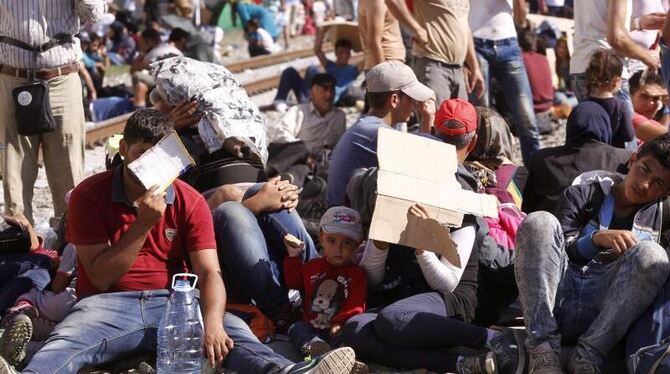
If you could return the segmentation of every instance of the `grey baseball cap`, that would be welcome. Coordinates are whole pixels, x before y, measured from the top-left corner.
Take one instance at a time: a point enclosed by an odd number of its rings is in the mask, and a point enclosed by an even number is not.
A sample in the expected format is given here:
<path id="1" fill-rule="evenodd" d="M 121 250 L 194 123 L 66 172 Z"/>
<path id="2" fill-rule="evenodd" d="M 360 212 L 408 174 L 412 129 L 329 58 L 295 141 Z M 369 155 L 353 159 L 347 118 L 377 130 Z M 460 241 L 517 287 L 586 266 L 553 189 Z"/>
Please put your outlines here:
<path id="1" fill-rule="evenodd" d="M 431 98 L 435 95 L 433 90 L 418 81 L 412 69 L 403 63 L 399 62 L 383 62 L 370 69 L 366 74 L 366 92 L 375 93 L 396 91 L 400 90 L 408 96 L 416 101 L 423 102 Z"/>
<path id="2" fill-rule="evenodd" d="M 363 231 L 360 214 L 355 210 L 347 207 L 339 206 L 335 206 L 327 210 L 322 217 L 320 221 L 320 229 L 327 233 L 343 235 L 353 240 L 359 241 L 363 239 Z"/>

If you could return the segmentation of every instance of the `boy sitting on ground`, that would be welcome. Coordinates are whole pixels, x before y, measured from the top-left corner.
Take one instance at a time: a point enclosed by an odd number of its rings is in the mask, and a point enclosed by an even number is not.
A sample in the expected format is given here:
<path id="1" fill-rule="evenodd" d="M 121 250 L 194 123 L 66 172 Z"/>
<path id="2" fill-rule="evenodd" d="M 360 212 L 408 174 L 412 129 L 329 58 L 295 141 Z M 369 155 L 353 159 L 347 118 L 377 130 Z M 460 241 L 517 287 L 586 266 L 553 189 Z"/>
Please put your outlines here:
<path id="1" fill-rule="evenodd" d="M 632 156 L 627 175 L 603 172 L 591 179 L 567 188 L 558 204 L 555 216 L 545 212 L 532 212 L 520 226 L 517 235 L 516 277 L 527 331 L 526 347 L 529 351 L 529 373 L 562 373 L 560 356 L 561 344 L 576 344 L 567 365 L 567 373 L 600 373 L 603 361 L 613 347 L 624 337 L 631 326 L 653 301 L 667 278 L 670 268 L 666 250 L 669 237 L 662 230 L 662 202 L 670 193 L 670 136 L 665 134 L 644 145 Z M 515 362 L 516 357 L 498 357 L 498 362 Z"/>
<path id="2" fill-rule="evenodd" d="M 359 266 L 352 263 L 352 253 L 360 244 L 363 238 L 363 229 L 359 213 L 351 208 L 337 206 L 329 209 L 323 216 L 320 223 L 319 241 L 324 251 L 324 256 L 303 263 L 300 256 L 305 246 L 287 235 L 284 240 L 288 256 L 284 261 L 284 275 L 287 286 L 302 292 L 304 302 L 303 320 L 295 323 L 288 330 L 289 339 L 307 356 L 317 356 L 332 349 L 330 344 L 337 345 L 341 327 L 349 318 L 365 311 L 367 283 L 365 273 Z"/>

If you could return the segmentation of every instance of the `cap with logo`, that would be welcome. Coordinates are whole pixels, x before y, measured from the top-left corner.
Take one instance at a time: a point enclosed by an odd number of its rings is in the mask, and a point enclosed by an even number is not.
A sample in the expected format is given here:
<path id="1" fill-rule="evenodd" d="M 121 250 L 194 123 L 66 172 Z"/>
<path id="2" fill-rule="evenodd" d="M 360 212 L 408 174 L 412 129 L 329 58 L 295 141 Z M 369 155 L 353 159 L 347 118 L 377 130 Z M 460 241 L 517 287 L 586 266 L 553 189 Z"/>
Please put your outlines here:
<path id="1" fill-rule="evenodd" d="M 449 136 L 457 136 L 476 131 L 477 127 L 477 115 L 475 107 L 467 101 L 457 98 L 458 99 L 445 100 L 440 106 L 435 115 L 434 125 L 437 132 L 442 135 Z M 446 123 L 450 121 L 455 121 L 461 124 L 463 127 L 452 128 L 448 127 Z"/>
<path id="2" fill-rule="evenodd" d="M 397 62 L 383 62 L 370 69 L 365 75 L 367 92 L 374 93 L 401 91 L 411 98 L 417 101 L 422 102 L 434 97 L 434 92 L 430 88 L 419 82 L 411 68 L 403 63 Z"/>
<path id="3" fill-rule="evenodd" d="M 327 233 L 334 234 L 341 234 L 353 240 L 359 241 L 363 239 L 363 231 L 360 214 L 356 210 L 346 207 L 340 206 L 336 206 L 327 210 L 322 217 L 320 223 L 320 229 Z"/>

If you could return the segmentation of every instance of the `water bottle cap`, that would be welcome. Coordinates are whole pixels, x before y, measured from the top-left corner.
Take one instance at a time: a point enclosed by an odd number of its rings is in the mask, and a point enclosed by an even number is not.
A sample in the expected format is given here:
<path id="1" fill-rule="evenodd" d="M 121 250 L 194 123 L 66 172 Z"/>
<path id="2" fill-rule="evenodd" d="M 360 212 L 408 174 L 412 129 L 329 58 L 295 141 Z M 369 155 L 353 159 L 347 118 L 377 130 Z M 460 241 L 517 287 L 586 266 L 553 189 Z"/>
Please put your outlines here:
<path id="1" fill-rule="evenodd" d="M 198 276 L 194 274 L 188 273 L 180 273 L 173 275 L 172 282 L 172 288 L 174 291 L 185 292 L 190 291 L 195 289 L 198 280 Z M 192 284 L 188 281 L 193 278 L 193 282 Z"/>

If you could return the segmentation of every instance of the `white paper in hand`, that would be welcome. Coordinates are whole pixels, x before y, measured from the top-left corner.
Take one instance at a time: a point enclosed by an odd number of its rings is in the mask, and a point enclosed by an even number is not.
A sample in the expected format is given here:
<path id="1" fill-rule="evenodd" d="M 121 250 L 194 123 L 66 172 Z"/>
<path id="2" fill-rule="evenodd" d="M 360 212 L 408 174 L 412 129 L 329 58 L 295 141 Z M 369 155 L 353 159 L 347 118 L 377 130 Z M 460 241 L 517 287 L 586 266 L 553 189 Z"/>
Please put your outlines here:
<path id="1" fill-rule="evenodd" d="M 160 186 L 157 192 L 163 192 L 175 179 L 189 168 L 195 165 L 194 161 L 191 157 L 176 133 L 172 132 L 159 141 L 157 144 L 148 150 L 137 159 L 128 165 L 132 173 L 136 176 L 147 190 L 154 186 Z"/>

